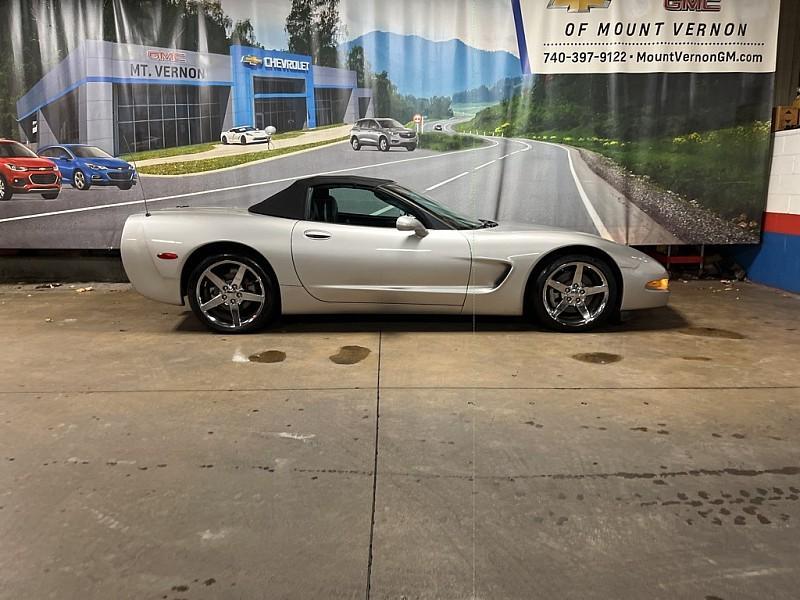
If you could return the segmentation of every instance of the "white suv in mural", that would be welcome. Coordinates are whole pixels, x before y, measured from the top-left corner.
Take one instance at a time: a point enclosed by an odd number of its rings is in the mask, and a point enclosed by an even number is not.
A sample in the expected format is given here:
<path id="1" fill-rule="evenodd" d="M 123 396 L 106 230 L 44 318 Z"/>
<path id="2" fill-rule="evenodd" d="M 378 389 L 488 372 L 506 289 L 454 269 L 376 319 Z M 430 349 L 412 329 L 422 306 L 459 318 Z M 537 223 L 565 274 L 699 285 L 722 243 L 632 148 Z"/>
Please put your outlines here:
<path id="1" fill-rule="evenodd" d="M 394 147 L 403 147 L 410 151 L 414 151 L 418 144 L 418 137 L 415 131 L 405 127 L 396 120 L 389 118 L 369 118 L 357 121 L 352 128 L 350 139 L 352 148 L 357 151 L 364 146 L 375 146 L 380 150 L 385 152 Z"/>
<path id="2" fill-rule="evenodd" d="M 251 126 L 240 126 L 224 131 L 220 135 L 220 139 L 223 144 L 233 144 L 237 143 L 243 145 L 251 143 L 260 143 L 269 142 L 271 137 L 267 131 L 257 129 Z"/>

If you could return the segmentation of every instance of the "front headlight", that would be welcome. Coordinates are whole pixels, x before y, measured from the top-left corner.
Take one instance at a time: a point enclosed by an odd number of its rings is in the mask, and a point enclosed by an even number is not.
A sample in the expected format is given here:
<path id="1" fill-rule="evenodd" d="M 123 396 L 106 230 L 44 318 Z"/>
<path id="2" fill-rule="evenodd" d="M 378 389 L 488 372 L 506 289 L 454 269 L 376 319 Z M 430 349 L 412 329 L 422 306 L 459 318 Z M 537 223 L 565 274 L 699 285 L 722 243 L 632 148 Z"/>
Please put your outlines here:
<path id="1" fill-rule="evenodd" d="M 650 281 L 645 285 L 646 289 L 650 290 L 659 291 L 669 291 L 669 278 L 661 278 L 663 279 L 654 280 Z"/>
<path id="2" fill-rule="evenodd" d="M 17 165 L 9 163 L 5 165 L 10 169 L 10 170 L 19 172 L 23 172 L 28 170 L 27 167 Z"/>
<path id="3" fill-rule="evenodd" d="M 86 164 L 89 169 L 102 171 L 103 170 L 107 170 L 107 167 L 100 165 L 99 165 L 92 163 L 86 163 Z"/>

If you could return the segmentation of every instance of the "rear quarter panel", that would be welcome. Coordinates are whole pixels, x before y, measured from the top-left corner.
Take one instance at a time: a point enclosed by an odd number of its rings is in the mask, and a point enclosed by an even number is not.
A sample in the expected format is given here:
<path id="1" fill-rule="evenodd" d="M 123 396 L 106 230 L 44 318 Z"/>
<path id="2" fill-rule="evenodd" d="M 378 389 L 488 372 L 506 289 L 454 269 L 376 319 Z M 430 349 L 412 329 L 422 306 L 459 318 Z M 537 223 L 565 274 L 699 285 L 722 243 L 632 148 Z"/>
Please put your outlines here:
<path id="1" fill-rule="evenodd" d="M 135 215 L 128 219 L 122 233 L 121 253 L 126 273 L 137 291 L 152 299 L 174 304 L 183 304 L 180 289 L 181 275 L 184 267 L 193 254 L 212 243 L 231 242 L 244 245 L 259 253 L 269 262 L 281 286 L 300 286 L 291 258 L 291 231 L 296 221 L 253 214 L 243 211 L 217 210 L 200 211 L 155 211 L 151 216 Z M 162 260 L 156 256 L 164 251 L 178 254 L 177 260 Z"/>

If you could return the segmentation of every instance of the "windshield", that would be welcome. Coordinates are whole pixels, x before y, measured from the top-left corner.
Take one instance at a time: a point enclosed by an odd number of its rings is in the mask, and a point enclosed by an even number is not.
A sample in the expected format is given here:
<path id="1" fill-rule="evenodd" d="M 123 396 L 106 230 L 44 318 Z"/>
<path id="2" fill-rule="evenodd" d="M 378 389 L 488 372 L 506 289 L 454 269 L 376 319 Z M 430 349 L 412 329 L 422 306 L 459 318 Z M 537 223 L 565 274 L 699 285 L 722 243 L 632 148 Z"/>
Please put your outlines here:
<path id="1" fill-rule="evenodd" d="M 36 154 L 20 143 L 11 141 L 13 142 L 6 142 L 0 143 L 0 157 L 13 158 L 39 158 Z"/>
<path id="2" fill-rule="evenodd" d="M 434 200 L 398 185 L 387 185 L 385 188 L 408 198 L 421 207 L 425 209 L 449 225 L 457 229 L 478 229 L 485 226 L 484 222 L 461 215 L 442 205 Z"/>
<path id="3" fill-rule="evenodd" d="M 393 119 L 377 119 L 378 122 L 381 128 L 405 128 L 402 124 L 397 121 Z"/>
<path id="4" fill-rule="evenodd" d="M 73 146 L 71 149 L 76 156 L 80 158 L 113 158 L 112 156 L 99 148 L 92 146 Z"/>
<path id="5" fill-rule="evenodd" d="M 255 127 L 249 126 L 245 126 L 243 127 L 239 127 L 232 130 L 234 132 L 239 133 L 253 131 L 257 131 Z"/>

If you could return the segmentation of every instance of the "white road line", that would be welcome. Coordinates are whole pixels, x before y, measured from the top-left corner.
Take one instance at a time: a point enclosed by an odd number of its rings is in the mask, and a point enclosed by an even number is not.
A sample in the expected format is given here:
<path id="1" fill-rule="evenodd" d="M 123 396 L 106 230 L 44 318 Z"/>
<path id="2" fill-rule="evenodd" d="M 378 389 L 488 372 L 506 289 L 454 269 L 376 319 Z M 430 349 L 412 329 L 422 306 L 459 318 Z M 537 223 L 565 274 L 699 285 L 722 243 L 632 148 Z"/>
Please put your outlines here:
<path id="1" fill-rule="evenodd" d="M 460 174 L 427 188 L 425 191 L 431 191 L 443 186 L 462 177 L 470 174 L 470 171 L 467 171 Z"/>
<path id="2" fill-rule="evenodd" d="M 570 149 L 561 145 L 548 142 L 544 142 L 538 141 L 537 143 L 549 145 L 563 150 L 567 153 L 569 166 L 577 189 L 587 212 L 600 236 L 608 240 L 615 241 L 606 227 L 596 210 L 589 199 L 577 174 L 574 165 Z"/>
<path id="3" fill-rule="evenodd" d="M 490 149 L 498 146 L 500 142 L 493 142 L 491 145 L 428 156 L 389 161 L 372 165 L 365 165 L 311 174 L 306 174 L 266 181 L 193 192 L 147 199 L 147 204 L 191 197 L 212 194 L 293 181 L 304 178 L 345 173 L 354 171 L 393 165 L 415 161 L 426 160 L 464 153 Z M 144 204 L 144 200 L 140 200 L 91 206 L 10 217 L 0 218 L 0 223 L 33 219 L 75 213 Z"/>
<path id="4" fill-rule="evenodd" d="M 477 167 L 473 169 L 473 171 L 477 171 L 486 167 L 496 162 L 496 159 L 494 159 Z"/>

